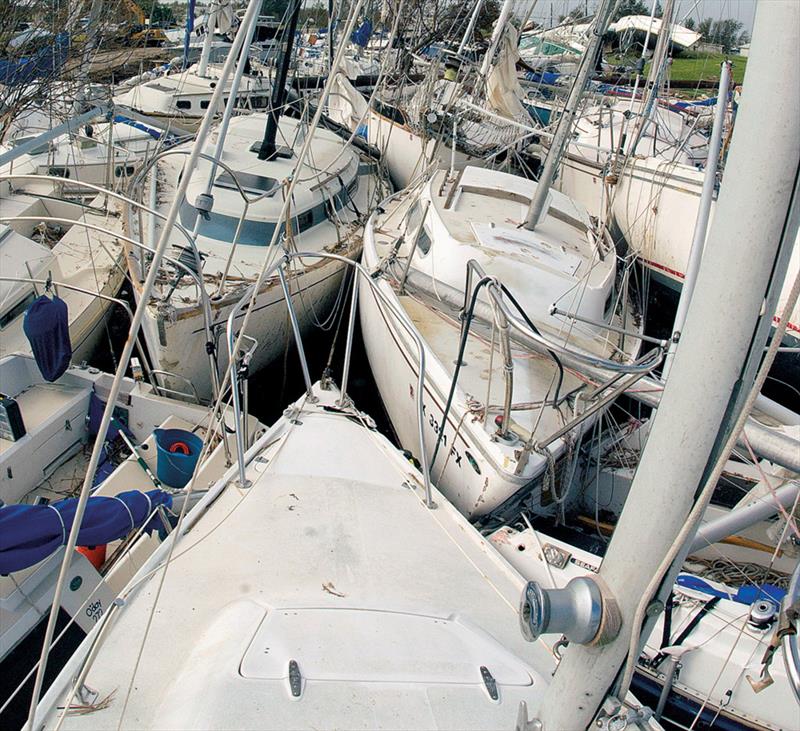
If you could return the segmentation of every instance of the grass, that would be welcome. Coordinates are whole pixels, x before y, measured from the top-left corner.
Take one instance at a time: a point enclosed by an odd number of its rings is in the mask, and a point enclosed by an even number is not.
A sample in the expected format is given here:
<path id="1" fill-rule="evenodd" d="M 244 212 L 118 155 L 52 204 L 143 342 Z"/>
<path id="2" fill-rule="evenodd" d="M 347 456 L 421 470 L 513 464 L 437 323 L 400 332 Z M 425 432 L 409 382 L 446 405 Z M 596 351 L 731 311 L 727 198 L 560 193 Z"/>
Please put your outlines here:
<path id="1" fill-rule="evenodd" d="M 747 58 L 742 56 L 727 56 L 723 54 L 697 54 L 687 53 L 673 58 L 670 71 L 670 79 L 674 81 L 694 82 L 703 81 L 719 81 L 721 63 L 727 59 L 733 63 L 732 72 L 734 81 L 737 85 L 742 83 L 747 62 Z M 606 60 L 613 65 L 634 66 L 636 59 L 629 57 L 610 56 Z M 649 72 L 650 65 L 648 63 L 645 72 Z"/>
<path id="2" fill-rule="evenodd" d="M 726 59 L 732 61 L 732 73 L 735 84 L 742 84 L 747 61 L 747 58 L 742 56 L 727 56 L 723 54 L 699 54 L 694 57 L 688 56 L 674 58 L 670 70 L 670 78 L 674 80 L 689 81 L 718 81 L 720 74 L 720 66 Z"/>

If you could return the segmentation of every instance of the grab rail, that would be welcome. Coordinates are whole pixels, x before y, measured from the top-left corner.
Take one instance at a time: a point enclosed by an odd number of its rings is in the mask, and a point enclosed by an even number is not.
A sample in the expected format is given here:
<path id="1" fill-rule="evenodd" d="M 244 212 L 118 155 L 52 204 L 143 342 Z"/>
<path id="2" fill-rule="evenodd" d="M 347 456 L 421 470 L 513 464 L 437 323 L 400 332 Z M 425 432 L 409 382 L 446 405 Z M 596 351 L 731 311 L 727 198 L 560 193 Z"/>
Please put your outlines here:
<path id="1" fill-rule="evenodd" d="M 183 398 L 199 405 L 201 403 L 196 389 L 191 380 L 182 375 L 161 369 L 152 369 L 151 374 L 153 378 L 152 384 L 158 393 L 169 394 L 177 398 Z M 159 376 L 173 379 L 177 381 L 181 381 L 189 386 L 192 392 L 186 391 L 181 391 L 176 388 L 172 388 L 165 385 L 161 385 L 158 381 Z"/>
<path id="2" fill-rule="evenodd" d="M 475 259 L 471 259 L 467 262 L 462 317 L 466 315 L 470 299 L 473 294 L 473 274 L 477 275 L 481 281 L 486 281 L 486 288 L 492 302 L 492 310 L 499 333 L 504 362 L 505 386 L 505 393 L 500 431 L 501 435 L 507 435 L 512 403 L 513 381 L 513 362 L 511 358 L 510 329 L 513 328 L 523 336 L 538 343 L 546 350 L 567 356 L 592 367 L 603 368 L 614 373 L 642 377 L 650 372 L 661 362 L 666 342 L 658 341 L 657 347 L 643 358 L 627 363 L 622 363 L 597 356 L 553 342 L 518 319 L 511 311 L 505 301 L 502 288 L 496 277 L 489 276 Z M 605 323 L 593 323 L 615 332 L 620 332 L 621 328 Z M 624 333 L 644 340 L 652 340 L 638 333 L 627 331 Z M 463 327 L 468 329 L 471 325 L 465 318 Z"/>

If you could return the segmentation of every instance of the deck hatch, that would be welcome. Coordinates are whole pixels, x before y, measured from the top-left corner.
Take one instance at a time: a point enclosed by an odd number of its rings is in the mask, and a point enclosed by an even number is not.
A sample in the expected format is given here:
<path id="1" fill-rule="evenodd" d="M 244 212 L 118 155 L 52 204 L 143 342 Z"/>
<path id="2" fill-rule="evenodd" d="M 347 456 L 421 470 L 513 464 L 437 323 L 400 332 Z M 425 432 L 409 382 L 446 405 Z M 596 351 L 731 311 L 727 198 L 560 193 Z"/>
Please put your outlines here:
<path id="1" fill-rule="evenodd" d="M 495 688 L 502 685 L 529 686 L 533 682 L 527 666 L 488 635 L 458 619 L 408 613 L 352 609 L 303 608 L 272 610 L 267 614 L 246 651 L 240 665 L 240 674 L 246 678 L 269 680 L 285 679 L 291 661 L 301 668 L 304 681 L 386 682 L 477 685 L 491 677 Z M 392 658 L 390 665 L 385 662 L 386 656 Z M 482 666 L 488 675 L 483 675 Z"/>

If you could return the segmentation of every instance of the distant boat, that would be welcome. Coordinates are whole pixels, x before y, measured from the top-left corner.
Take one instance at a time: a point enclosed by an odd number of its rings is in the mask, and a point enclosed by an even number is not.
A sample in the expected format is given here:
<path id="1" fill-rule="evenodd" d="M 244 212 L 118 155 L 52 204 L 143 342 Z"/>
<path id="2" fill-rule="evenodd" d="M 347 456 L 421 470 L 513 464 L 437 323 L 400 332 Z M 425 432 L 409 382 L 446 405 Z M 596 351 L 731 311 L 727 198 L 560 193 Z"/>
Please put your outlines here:
<path id="1" fill-rule="evenodd" d="M 199 66 L 195 64 L 184 70 L 136 83 L 132 88 L 126 89 L 124 84 L 119 87 L 113 99 L 116 104 L 158 119 L 173 120 L 179 125 L 187 129 L 196 129 L 204 116 L 208 113 L 211 97 L 220 77 L 221 64 L 209 63 L 204 73 L 200 73 Z M 267 67 L 254 60 L 250 64 L 250 73 L 243 75 L 237 94 L 237 106 L 244 110 L 253 111 L 266 108 L 269 104 L 272 85 Z M 231 88 L 231 78 L 226 82 L 226 91 Z M 222 109 L 211 110 L 212 114 L 221 113 Z"/>

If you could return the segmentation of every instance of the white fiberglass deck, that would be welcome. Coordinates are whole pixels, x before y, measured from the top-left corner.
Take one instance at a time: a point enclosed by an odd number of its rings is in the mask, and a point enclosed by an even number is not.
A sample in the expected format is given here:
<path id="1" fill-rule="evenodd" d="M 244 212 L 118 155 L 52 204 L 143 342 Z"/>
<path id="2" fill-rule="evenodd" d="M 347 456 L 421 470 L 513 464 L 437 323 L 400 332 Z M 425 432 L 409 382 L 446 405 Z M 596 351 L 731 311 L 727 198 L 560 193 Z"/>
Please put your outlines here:
<path id="1" fill-rule="evenodd" d="M 303 407 L 290 424 L 283 419 L 260 443 L 269 445 L 252 461 L 248 474 L 254 486 L 244 491 L 230 483 L 197 524 L 176 546 L 135 678 L 131 675 L 160 577 L 158 571 L 118 614 L 85 682 L 103 698 L 112 694 L 108 708 L 66 718 L 65 728 L 348 728 L 438 729 L 513 728 L 521 699 L 535 710 L 554 661 L 543 644 L 523 641 L 516 614 L 523 581 L 435 490 L 436 510 L 426 508 L 417 472 L 386 440 L 350 415 L 329 412 L 338 393 L 317 391 L 322 404 Z M 493 701 L 480 672 L 484 666 L 497 683 L 499 698 Z M 289 677 L 291 661 L 296 662 L 301 684 L 294 695 Z"/>
<path id="2" fill-rule="evenodd" d="M 446 170 L 437 172 L 420 192 L 420 205 L 432 202 L 424 226 L 432 242 L 427 252 L 418 247 L 411 261 L 414 269 L 463 291 L 468 260 L 474 260 L 509 289 L 540 328 L 545 328 L 562 342 L 578 342 L 582 347 L 601 352 L 618 338 L 603 337 L 603 331 L 594 326 L 577 326 L 559 316 L 550 314 L 551 305 L 596 321 L 607 320 L 608 299 L 611 295 L 617 267 L 616 258 L 608 240 L 599 237 L 585 208 L 555 190 L 551 190 L 540 222 L 532 232 L 522 226 L 537 184 L 510 174 L 468 166 L 455 181 L 448 185 Z M 387 225 L 378 217 L 376 224 L 380 228 Z"/>

